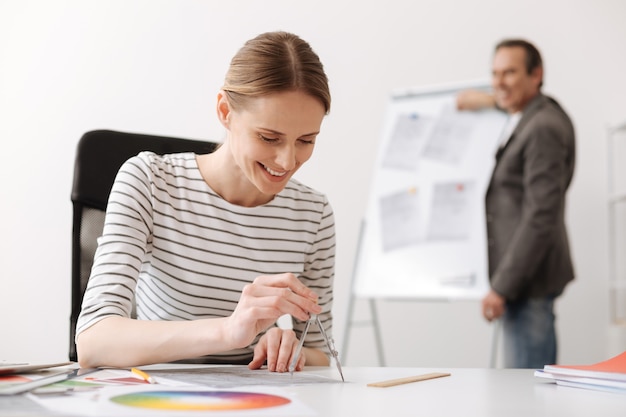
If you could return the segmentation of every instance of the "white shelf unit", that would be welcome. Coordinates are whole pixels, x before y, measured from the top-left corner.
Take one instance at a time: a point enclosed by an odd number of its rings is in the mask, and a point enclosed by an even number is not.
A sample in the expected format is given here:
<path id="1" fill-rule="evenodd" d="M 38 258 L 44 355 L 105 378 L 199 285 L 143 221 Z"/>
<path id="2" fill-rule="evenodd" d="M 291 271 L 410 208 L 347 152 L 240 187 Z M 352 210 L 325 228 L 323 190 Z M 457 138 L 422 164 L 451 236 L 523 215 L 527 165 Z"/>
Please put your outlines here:
<path id="1" fill-rule="evenodd" d="M 609 295 L 611 323 L 615 325 L 626 326 L 626 122 L 608 129 L 607 159 L 608 175 L 608 225 L 609 247 Z"/>

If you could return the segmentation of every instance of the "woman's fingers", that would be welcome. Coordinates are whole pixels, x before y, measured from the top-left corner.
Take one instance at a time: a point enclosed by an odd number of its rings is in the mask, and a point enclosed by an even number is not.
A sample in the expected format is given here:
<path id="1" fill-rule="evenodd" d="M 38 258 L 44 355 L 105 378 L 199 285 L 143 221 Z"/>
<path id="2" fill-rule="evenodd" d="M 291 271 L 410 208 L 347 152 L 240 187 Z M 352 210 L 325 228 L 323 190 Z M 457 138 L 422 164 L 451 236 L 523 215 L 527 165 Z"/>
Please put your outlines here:
<path id="1" fill-rule="evenodd" d="M 255 279 L 253 283 L 246 286 L 242 293 L 242 301 L 245 300 L 250 308 L 259 308 L 270 309 L 272 317 L 279 317 L 280 315 L 289 314 L 301 320 L 307 320 L 310 313 L 319 314 L 322 309 L 317 303 L 317 294 L 302 284 L 292 273 L 267 276 L 261 276 Z"/>
<path id="2" fill-rule="evenodd" d="M 292 360 L 296 350 L 299 342 L 292 330 L 282 330 L 282 336 L 281 343 L 278 352 L 278 356 L 276 360 L 276 372 L 285 372 L 289 370 L 289 366 Z"/>
<path id="3" fill-rule="evenodd" d="M 318 296 L 316 293 L 307 287 L 292 273 L 284 273 L 282 274 L 259 276 L 254 280 L 253 284 L 257 284 L 262 286 L 280 288 L 288 288 L 293 293 L 307 299 L 317 302 Z"/>
<path id="4" fill-rule="evenodd" d="M 294 274 L 290 273 L 260 276 L 243 288 L 241 297 L 235 310 L 229 318 L 230 324 L 226 330 L 233 345 L 237 347 L 241 347 L 251 343 L 256 335 L 271 326 L 281 316 L 286 314 L 303 321 L 308 320 L 311 314 L 319 314 L 323 310 L 318 304 L 317 294 L 300 282 Z M 266 357 L 271 367 L 280 366 L 292 355 L 285 352 L 280 340 L 272 338 L 266 342 L 274 345 L 264 347 L 265 355 L 276 355 Z"/>
<path id="5" fill-rule="evenodd" d="M 272 328 L 263 336 L 255 348 L 253 359 L 249 365 L 249 369 L 258 369 L 262 366 L 264 361 L 267 361 L 268 370 L 272 372 L 285 372 L 289 370 L 289 366 L 297 349 L 299 342 L 293 331 L 288 329 Z M 303 350 L 296 366 L 296 370 L 302 370 L 304 366 L 305 358 Z"/>
<path id="6" fill-rule="evenodd" d="M 281 346 L 283 333 L 282 329 L 276 328 L 272 328 L 264 336 L 267 341 L 266 348 L 267 346 L 267 353 L 266 351 L 268 369 L 273 372 L 277 370 L 277 368 L 279 357 L 279 353 Z"/>

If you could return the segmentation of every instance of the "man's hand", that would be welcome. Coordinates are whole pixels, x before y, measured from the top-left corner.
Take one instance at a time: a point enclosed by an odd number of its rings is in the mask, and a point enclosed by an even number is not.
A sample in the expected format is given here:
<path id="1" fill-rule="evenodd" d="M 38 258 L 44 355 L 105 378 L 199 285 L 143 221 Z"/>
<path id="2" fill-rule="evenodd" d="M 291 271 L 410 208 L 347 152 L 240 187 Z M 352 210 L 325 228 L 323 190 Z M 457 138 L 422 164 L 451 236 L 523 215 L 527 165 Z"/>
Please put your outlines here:
<path id="1" fill-rule="evenodd" d="M 482 313 L 486 320 L 490 322 L 497 319 L 503 315 L 505 311 L 505 299 L 493 290 L 490 290 L 487 294 L 482 301 Z"/>

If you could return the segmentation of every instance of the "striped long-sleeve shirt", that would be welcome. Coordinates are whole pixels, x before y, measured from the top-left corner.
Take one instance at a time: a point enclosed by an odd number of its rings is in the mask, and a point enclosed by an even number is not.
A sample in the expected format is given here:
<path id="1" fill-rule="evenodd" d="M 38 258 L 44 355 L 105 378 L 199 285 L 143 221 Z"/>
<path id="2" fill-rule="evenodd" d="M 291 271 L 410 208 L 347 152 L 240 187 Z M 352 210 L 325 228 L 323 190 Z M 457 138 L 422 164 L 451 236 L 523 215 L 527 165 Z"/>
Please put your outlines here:
<path id="1" fill-rule="evenodd" d="M 255 207 L 244 207 L 231 204 L 214 192 L 202 178 L 193 152 L 160 156 L 150 152 L 143 152 L 129 160 L 121 167 L 110 194 L 103 233 L 100 238 L 77 326 L 77 335 L 103 318 L 111 316 L 130 317 L 135 298 L 137 318 L 144 320 L 188 320 L 229 316 L 234 311 L 243 287 L 260 275 L 292 272 L 307 286 L 317 292 L 323 311 L 319 316 L 329 336 L 332 332 L 332 306 L 335 251 L 335 232 L 333 211 L 325 196 L 293 179 L 269 203 Z M 213 356 L 206 360 L 240 363 L 250 359 L 260 334 L 249 347 Z M 327 350 L 319 329 L 311 326 L 304 345 Z M 305 324 L 296 320 L 294 324 L 296 335 L 300 337 Z"/>

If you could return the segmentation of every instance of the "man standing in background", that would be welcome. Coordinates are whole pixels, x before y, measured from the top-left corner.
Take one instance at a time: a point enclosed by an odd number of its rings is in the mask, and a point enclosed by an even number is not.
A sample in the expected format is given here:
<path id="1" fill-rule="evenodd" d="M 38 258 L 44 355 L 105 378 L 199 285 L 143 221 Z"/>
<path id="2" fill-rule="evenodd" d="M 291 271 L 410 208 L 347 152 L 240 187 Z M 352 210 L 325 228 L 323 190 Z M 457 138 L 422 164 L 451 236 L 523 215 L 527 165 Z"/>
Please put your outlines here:
<path id="1" fill-rule="evenodd" d="M 564 219 L 566 192 L 573 176 L 575 160 L 575 134 L 570 118 L 555 100 L 542 94 L 543 68 L 541 56 L 536 47 L 524 40 L 513 39 L 500 42 L 495 49 L 492 70 L 492 94 L 470 90 L 461 92 L 457 97 L 458 109 L 473 110 L 493 106 L 509 113 L 509 119 L 496 154 L 496 161 L 485 199 L 490 283 L 491 288 L 482 301 L 482 315 L 489 321 L 501 319 L 503 332 L 504 366 L 508 368 L 542 368 L 547 364 L 556 364 L 557 342 L 555 327 L 554 301 L 574 277 L 574 273 Z"/>

